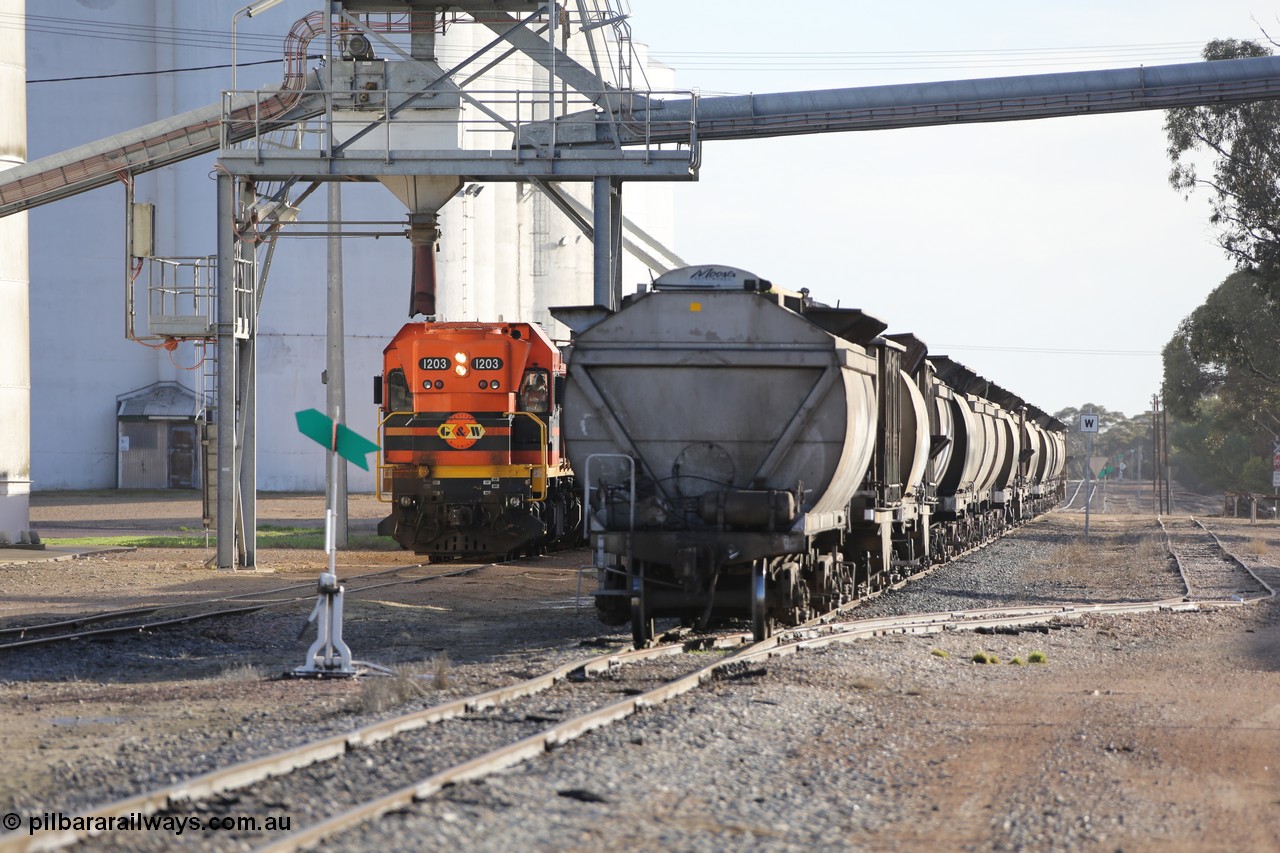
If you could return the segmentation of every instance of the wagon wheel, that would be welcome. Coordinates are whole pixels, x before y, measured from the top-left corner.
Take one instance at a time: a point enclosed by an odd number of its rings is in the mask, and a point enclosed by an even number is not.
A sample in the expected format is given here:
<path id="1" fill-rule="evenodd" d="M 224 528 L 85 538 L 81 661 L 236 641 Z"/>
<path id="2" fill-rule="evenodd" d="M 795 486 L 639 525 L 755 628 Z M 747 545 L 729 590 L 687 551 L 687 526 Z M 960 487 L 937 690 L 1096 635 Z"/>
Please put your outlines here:
<path id="1" fill-rule="evenodd" d="M 752 565 L 751 584 L 751 612 L 753 635 L 754 641 L 758 642 L 768 638 L 772 633 L 772 625 L 768 613 L 766 561 L 758 560 Z"/>
<path id="2" fill-rule="evenodd" d="M 639 649 L 645 648 L 651 644 L 655 636 L 655 631 L 653 615 L 647 599 L 647 592 L 643 577 L 643 564 L 640 564 L 640 570 L 630 576 L 631 600 L 631 620 L 634 648 Z"/>

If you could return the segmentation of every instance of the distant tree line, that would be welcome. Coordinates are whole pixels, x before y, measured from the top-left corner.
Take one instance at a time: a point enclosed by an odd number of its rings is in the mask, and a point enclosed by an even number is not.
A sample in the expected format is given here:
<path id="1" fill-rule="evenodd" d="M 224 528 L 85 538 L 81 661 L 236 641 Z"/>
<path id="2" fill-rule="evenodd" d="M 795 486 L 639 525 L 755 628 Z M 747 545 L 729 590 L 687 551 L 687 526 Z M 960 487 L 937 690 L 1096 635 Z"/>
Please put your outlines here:
<path id="1" fill-rule="evenodd" d="M 1129 418 L 1122 412 L 1092 403 L 1086 403 L 1079 408 L 1069 407 L 1055 412 L 1054 416 L 1068 427 L 1066 438 L 1068 461 L 1067 475 L 1078 480 L 1086 475 L 1086 450 L 1088 442 L 1087 434 L 1079 432 L 1079 415 L 1087 413 L 1097 414 L 1099 420 L 1099 431 L 1093 435 L 1091 456 L 1096 459 L 1105 459 L 1109 470 L 1105 475 L 1108 479 L 1152 479 L 1152 415 L 1150 411 Z M 1095 477 L 1103 471 L 1094 471 Z"/>

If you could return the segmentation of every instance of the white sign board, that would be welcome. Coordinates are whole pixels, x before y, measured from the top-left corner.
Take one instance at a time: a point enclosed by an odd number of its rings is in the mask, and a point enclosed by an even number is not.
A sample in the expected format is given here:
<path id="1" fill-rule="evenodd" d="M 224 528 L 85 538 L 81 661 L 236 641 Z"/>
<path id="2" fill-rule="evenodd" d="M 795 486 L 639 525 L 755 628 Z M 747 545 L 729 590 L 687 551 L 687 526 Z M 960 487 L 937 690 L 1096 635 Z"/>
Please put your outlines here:
<path id="1" fill-rule="evenodd" d="M 1098 417 L 1095 413 L 1080 414 L 1080 432 L 1094 433 L 1098 432 Z"/>
<path id="2" fill-rule="evenodd" d="M 1280 471 L 1273 471 L 1273 488 L 1280 489 Z"/>

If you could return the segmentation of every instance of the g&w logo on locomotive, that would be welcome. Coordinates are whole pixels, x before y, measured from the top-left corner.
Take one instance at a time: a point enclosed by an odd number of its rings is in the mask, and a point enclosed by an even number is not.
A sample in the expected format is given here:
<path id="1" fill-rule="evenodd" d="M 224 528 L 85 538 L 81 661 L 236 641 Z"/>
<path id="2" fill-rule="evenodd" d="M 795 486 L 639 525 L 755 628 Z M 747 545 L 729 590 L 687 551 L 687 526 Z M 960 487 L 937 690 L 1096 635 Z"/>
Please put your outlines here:
<path id="1" fill-rule="evenodd" d="M 538 326 L 526 323 L 446 323 L 416 322 L 405 325 L 384 351 L 384 373 L 375 380 L 375 397 L 381 408 L 382 456 L 379 468 L 379 497 L 392 504 L 390 513 L 379 525 L 379 533 L 393 537 L 404 547 L 437 559 L 464 557 L 504 557 L 577 542 L 581 523 L 581 500 L 564 454 L 561 434 L 562 390 L 565 365 L 560 351 Z"/>

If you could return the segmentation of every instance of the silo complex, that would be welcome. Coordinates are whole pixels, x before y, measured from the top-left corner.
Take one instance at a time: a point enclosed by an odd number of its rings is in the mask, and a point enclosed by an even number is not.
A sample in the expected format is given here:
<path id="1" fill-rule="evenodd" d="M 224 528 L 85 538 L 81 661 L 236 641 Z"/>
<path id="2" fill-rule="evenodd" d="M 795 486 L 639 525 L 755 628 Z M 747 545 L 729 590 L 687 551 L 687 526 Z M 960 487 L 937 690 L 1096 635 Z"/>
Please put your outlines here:
<path id="1" fill-rule="evenodd" d="M 174 458 L 162 431 L 127 435 L 121 423 L 153 397 L 130 397 L 157 387 L 198 390 L 209 367 L 191 344 L 156 350 L 124 339 L 124 289 L 127 276 L 123 189 L 102 188 L 31 211 L 32 487 L 39 490 L 115 487 L 126 468 L 121 455 L 127 440 L 136 458 L 140 440 L 159 442 L 146 464 L 161 465 Z M 32 160 L 219 101 L 220 93 L 231 88 L 231 19 L 244 2 L 173 3 L 46 0 L 27 32 Z M 441 320 L 532 320 L 559 334 L 546 308 L 592 301 L 592 243 L 529 183 L 466 184 L 441 210 L 438 311 Z M 262 304 L 258 333 L 258 488 L 265 491 L 320 490 L 326 477 L 322 449 L 296 432 L 295 411 L 325 407 L 326 256 L 324 237 L 285 237 L 277 243 Z M 354 430 L 373 436 L 378 422 L 371 398 L 371 378 L 380 371 L 382 349 L 409 317 L 411 247 L 407 238 L 387 236 L 343 240 L 347 422 Z M 155 254 L 192 258 L 216 254 L 215 154 L 136 177 L 135 201 L 155 204 Z M 286 0 L 279 6 L 236 23 L 236 89 L 278 85 L 283 37 L 296 20 L 316 10 L 315 0 Z M 406 206 L 377 182 L 342 185 L 343 221 L 380 222 L 385 233 L 405 224 Z M 670 246 L 675 194 L 660 182 L 625 185 L 625 216 Z M 547 72 L 536 64 L 506 62 L 475 87 L 547 91 Z M 488 29 L 461 23 L 450 26 L 438 44 L 441 66 L 493 39 Z M 327 218 L 324 191 L 303 202 L 301 219 L 322 222 Z M 624 258 L 623 284 L 650 280 L 648 269 Z M 351 468 L 351 490 L 372 491 L 373 475 Z M 589 205 L 590 185 L 561 187 Z M 665 85 L 664 69 L 648 69 L 654 88 Z M 569 52 L 585 58 L 586 46 L 574 47 Z M 310 52 L 324 50 L 319 38 Z"/>
<path id="2" fill-rule="evenodd" d="M 0 219 L 0 347 L 4 348 L 0 356 L 0 544 L 18 543 L 29 529 L 28 501 L 31 482 L 30 402 L 31 388 L 29 325 L 27 218 L 25 212 Z M 8 168 L 25 162 L 27 154 L 25 28 L 23 24 L 25 0 L 0 0 L 0 76 L 0 168 Z"/>

